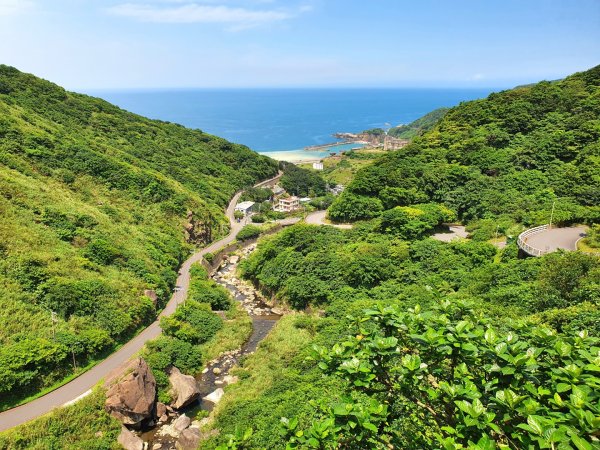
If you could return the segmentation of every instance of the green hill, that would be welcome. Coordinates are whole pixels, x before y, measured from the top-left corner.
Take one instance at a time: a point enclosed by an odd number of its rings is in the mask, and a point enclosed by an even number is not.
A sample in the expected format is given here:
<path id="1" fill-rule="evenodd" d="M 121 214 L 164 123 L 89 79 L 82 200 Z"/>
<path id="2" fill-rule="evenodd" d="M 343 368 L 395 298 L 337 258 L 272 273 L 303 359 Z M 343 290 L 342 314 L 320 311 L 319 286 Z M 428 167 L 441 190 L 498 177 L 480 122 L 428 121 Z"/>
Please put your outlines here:
<path id="1" fill-rule="evenodd" d="M 362 170 L 328 210 L 333 218 L 357 221 L 350 230 L 299 223 L 259 242 L 257 249 L 240 264 L 241 274 L 269 297 L 298 312 L 284 316 L 257 349 L 235 372 L 240 381 L 228 387 L 209 424 L 220 432 L 201 446 L 207 449 L 221 448 L 236 438 L 240 448 L 415 449 L 598 449 L 600 382 L 600 258 L 579 252 L 559 252 L 523 259 L 510 239 L 502 249 L 488 242 L 495 233 L 516 234 L 525 224 L 546 222 L 556 199 L 556 220 L 598 222 L 600 215 L 600 67 L 562 80 L 497 93 L 484 100 L 465 103 L 449 111 L 435 127 L 399 151 L 387 153 Z M 474 228 L 471 238 L 442 243 L 430 236 L 442 223 L 456 220 L 457 216 Z"/>
<path id="2" fill-rule="evenodd" d="M 0 390 L 1 406 L 5 407 L 19 398 L 52 384 L 73 371 L 73 356 L 77 366 L 82 366 L 126 339 L 143 325 L 152 321 L 167 299 L 175 280 L 178 266 L 194 245 L 201 245 L 226 231 L 228 224 L 222 212 L 229 199 L 238 190 L 277 173 L 277 163 L 244 147 L 210 135 L 175 124 L 147 119 L 120 109 L 102 100 L 66 91 L 59 86 L 7 66 L 0 65 Z M 148 289 L 156 291 L 158 298 L 154 304 L 143 292 Z M 57 313 L 55 324 L 51 319 L 51 310 Z"/>
<path id="3" fill-rule="evenodd" d="M 411 139 L 433 128 L 449 110 L 449 108 L 439 108 L 432 111 L 408 124 L 390 128 L 388 131 L 388 135 L 396 138 Z"/>
<path id="4" fill-rule="evenodd" d="M 545 82 L 492 94 L 488 98 L 464 103 L 448 111 L 433 129 L 414 139 L 411 145 L 383 157 L 374 164 L 359 172 L 347 191 L 331 207 L 330 216 L 338 221 L 373 217 L 383 210 L 428 201 L 442 203 L 454 210 L 463 221 L 500 218 L 529 225 L 547 223 L 552 205 L 556 199 L 556 218 L 559 222 L 592 221 L 600 217 L 600 65 L 592 69 L 555 82 Z M 350 206 L 361 203 L 361 213 L 352 215 L 357 209 Z"/>

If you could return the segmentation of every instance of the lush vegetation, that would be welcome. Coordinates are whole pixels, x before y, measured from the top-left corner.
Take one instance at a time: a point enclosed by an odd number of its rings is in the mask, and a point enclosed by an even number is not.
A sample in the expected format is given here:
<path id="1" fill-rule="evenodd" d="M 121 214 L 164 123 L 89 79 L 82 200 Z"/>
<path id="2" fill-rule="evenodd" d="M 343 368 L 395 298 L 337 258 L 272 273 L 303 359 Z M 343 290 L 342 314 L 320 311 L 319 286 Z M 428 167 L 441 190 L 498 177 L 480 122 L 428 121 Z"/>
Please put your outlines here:
<path id="1" fill-rule="evenodd" d="M 444 243 L 428 239 L 403 239 L 379 226 L 378 218 L 347 231 L 299 224 L 261 242 L 257 251 L 242 265 L 243 273 L 265 292 L 298 309 L 321 309 L 323 317 L 297 315 L 280 325 L 255 356 L 245 361 L 240 384 L 217 412 L 215 425 L 227 434 L 235 434 L 236 425 L 246 424 L 254 429 L 245 448 L 282 448 L 282 436 L 271 433 L 281 416 L 288 418 L 281 431 L 290 445 L 302 448 L 386 448 L 490 448 L 507 442 L 510 448 L 541 448 L 551 440 L 557 448 L 585 448 L 600 425 L 597 421 L 597 359 L 600 316 L 600 259 L 580 253 L 555 253 L 542 258 L 519 259 L 514 245 L 500 252 L 487 242 L 467 241 Z M 281 377 L 282 351 L 287 375 Z"/>
<path id="2" fill-rule="evenodd" d="M 358 221 L 350 231 L 299 224 L 261 241 L 258 248 L 241 266 L 243 275 L 272 298 L 302 312 L 285 318 L 240 369 L 241 383 L 231 387 L 214 415 L 213 425 L 223 433 L 204 445 L 208 448 L 283 448 L 346 449 L 380 448 L 474 450 L 539 448 L 590 450 L 600 448 L 600 358 L 600 258 L 585 253 L 559 252 L 536 258 L 521 258 L 513 241 L 501 250 L 488 242 L 496 233 L 512 234 L 525 226 L 546 221 L 554 200 L 558 222 L 598 221 L 600 82 L 600 67 L 558 82 L 540 84 L 491 95 L 488 99 L 466 103 L 449 111 L 439 123 L 406 148 L 385 156 L 358 172 L 350 187 L 328 210 L 333 219 Z M 458 219 L 469 222 L 473 238 L 443 243 L 427 237 L 439 223 Z M 597 228 L 592 226 L 590 238 L 595 241 Z"/>
<path id="3" fill-rule="evenodd" d="M 173 365 L 186 374 L 197 374 L 203 366 L 204 360 L 201 346 L 211 340 L 223 327 L 223 321 L 212 309 L 230 310 L 233 305 L 229 295 L 222 287 L 210 280 L 205 269 L 200 264 L 195 264 L 191 271 L 190 291 L 185 302 L 179 305 L 172 315 L 161 318 L 160 323 L 163 335 L 147 343 L 142 353 L 151 368 L 156 379 L 160 400 L 166 403 L 170 400 L 168 391 L 169 389 L 168 372 Z"/>
<path id="4" fill-rule="evenodd" d="M 332 218 L 339 220 L 353 220 L 372 217 L 389 208 L 427 202 L 442 203 L 456 212 L 461 220 L 470 221 L 491 218 L 530 225 L 549 222 L 552 206 L 555 201 L 555 221 L 560 223 L 591 222 L 600 220 L 600 126 L 600 66 L 557 82 L 546 82 L 492 94 L 486 99 L 463 103 L 447 112 L 432 130 L 414 139 L 410 145 L 381 158 L 375 163 L 360 171 L 348 188 L 331 209 Z"/>
<path id="5" fill-rule="evenodd" d="M 316 172 L 291 164 L 284 164 L 283 169 L 284 173 L 280 181 L 280 186 L 292 195 L 313 197 L 325 195 L 326 189 L 326 184 L 322 177 Z"/>
<path id="6" fill-rule="evenodd" d="M 390 128 L 388 131 L 388 135 L 396 138 L 411 139 L 433 128 L 444 116 L 449 110 L 449 108 L 440 108 L 430 112 L 416 120 L 408 124 Z"/>
<path id="7" fill-rule="evenodd" d="M 237 237 L 237 239 L 241 241 L 252 239 L 259 236 L 262 230 L 260 226 L 252 225 L 246 225 L 238 232 Z"/>
<path id="8" fill-rule="evenodd" d="M 600 426 L 597 407 L 600 396 L 600 362 L 598 356 L 600 339 L 588 337 L 584 330 L 575 336 L 560 336 L 546 327 L 525 327 L 499 334 L 492 323 L 458 302 L 446 301 L 430 311 L 421 311 L 419 306 L 404 312 L 397 307 L 382 307 L 366 311 L 346 340 L 330 349 L 315 346 L 316 357 L 322 369 L 347 381 L 347 397 L 326 409 L 321 420 L 314 423 L 305 432 L 298 432 L 298 422 L 284 418 L 292 448 L 430 448 L 456 449 L 533 448 L 562 448 L 591 449 Z"/>
<path id="9" fill-rule="evenodd" d="M 229 226 L 222 211 L 233 192 L 277 173 L 277 164 L 245 148 L 201 132 L 170 123 L 149 120 L 124 111 L 102 100 L 68 92 L 54 84 L 0 65 L 0 261 L 0 408 L 5 408 L 83 368 L 130 337 L 145 324 L 151 322 L 168 299 L 180 264 L 193 245 L 203 245 Z"/>
<path id="10" fill-rule="evenodd" d="M 245 190 L 240 199 L 242 201 L 252 201 L 258 203 L 262 203 L 269 200 L 273 197 L 273 193 L 271 189 L 265 188 L 260 188 L 252 187 Z"/>

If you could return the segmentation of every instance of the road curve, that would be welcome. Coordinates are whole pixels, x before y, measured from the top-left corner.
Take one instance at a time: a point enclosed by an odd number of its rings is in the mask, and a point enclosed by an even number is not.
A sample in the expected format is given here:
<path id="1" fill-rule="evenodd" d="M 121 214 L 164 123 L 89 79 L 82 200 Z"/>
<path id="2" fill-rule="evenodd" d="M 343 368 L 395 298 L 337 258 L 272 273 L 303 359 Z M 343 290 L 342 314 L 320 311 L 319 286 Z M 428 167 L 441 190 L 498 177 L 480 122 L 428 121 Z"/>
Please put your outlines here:
<path id="1" fill-rule="evenodd" d="M 46 414 L 55 408 L 72 402 L 80 397 L 84 396 L 103 378 L 114 369 L 118 367 L 138 352 L 147 341 L 155 338 L 160 335 L 161 331 L 159 324 L 160 317 L 171 315 L 179 304 L 186 298 L 190 281 L 190 269 L 193 263 L 200 261 L 205 254 L 215 252 L 233 242 L 244 223 L 237 223 L 234 218 L 234 211 L 242 192 L 238 192 L 234 195 L 227 208 L 226 213 L 231 225 L 231 231 L 225 238 L 213 243 L 190 256 L 181 266 L 177 280 L 177 285 L 181 288 L 174 293 L 157 320 L 100 363 L 71 381 L 45 395 L 25 404 L 0 413 L 0 431 L 6 430 Z M 256 184 L 255 187 L 267 186 L 274 183 L 281 177 L 282 172 L 275 177 Z"/>
<path id="2" fill-rule="evenodd" d="M 305 222 L 308 224 L 319 225 L 326 225 L 331 226 L 342 229 L 348 229 L 352 228 L 352 224 L 337 224 L 329 223 L 325 222 L 326 215 L 327 211 L 323 210 L 319 210 L 321 211 L 316 211 L 308 214 L 305 218 Z"/>
<path id="3" fill-rule="evenodd" d="M 572 251 L 577 250 L 577 241 L 586 235 L 587 227 L 584 226 L 580 226 L 576 227 L 554 228 L 544 230 L 526 237 L 524 242 L 535 249 L 541 250 L 544 254 L 556 251 L 560 249 Z"/>

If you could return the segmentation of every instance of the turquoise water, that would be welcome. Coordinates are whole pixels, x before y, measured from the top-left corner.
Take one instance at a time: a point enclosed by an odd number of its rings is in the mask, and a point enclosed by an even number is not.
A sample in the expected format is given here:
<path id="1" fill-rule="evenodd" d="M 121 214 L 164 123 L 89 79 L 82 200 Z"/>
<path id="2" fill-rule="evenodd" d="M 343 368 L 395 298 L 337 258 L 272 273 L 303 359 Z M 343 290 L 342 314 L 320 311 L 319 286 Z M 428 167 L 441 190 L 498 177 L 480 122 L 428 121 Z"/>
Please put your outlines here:
<path id="1" fill-rule="evenodd" d="M 259 152 L 300 150 L 304 147 L 336 142 L 331 135 L 336 132 L 357 132 L 367 129 L 408 123 L 434 109 L 444 106 L 454 106 L 464 101 L 487 96 L 493 89 L 210 89 L 191 90 L 105 91 L 89 92 L 125 109 L 151 118 L 174 122 L 220 136 L 237 143 L 244 144 Z M 315 158 L 329 155 L 329 148 L 321 154 Z"/>
<path id="2" fill-rule="evenodd" d="M 336 154 L 356 148 L 360 148 L 365 145 L 358 143 L 343 143 L 316 150 L 308 150 L 304 148 L 290 150 L 274 151 L 263 151 L 258 153 L 266 155 L 274 159 L 291 162 L 304 161 L 308 161 L 320 159 L 330 156 L 332 154 Z"/>

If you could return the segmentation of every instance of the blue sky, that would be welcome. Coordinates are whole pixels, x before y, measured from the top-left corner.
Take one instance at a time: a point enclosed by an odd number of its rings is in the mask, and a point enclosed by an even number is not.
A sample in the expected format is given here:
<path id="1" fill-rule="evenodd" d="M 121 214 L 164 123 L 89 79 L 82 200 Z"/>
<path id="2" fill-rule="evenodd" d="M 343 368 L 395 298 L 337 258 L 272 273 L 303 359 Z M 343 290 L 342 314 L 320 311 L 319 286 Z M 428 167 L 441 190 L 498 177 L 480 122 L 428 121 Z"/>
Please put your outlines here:
<path id="1" fill-rule="evenodd" d="M 504 87 L 546 79 L 554 79 L 600 64 L 600 0 L 190 0 L 0 0 L 0 62 L 46 78 L 72 89 L 227 87 Z"/>

